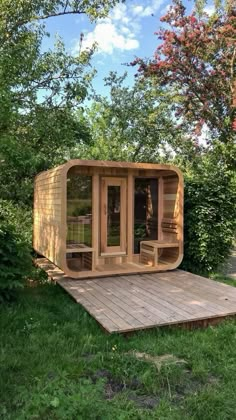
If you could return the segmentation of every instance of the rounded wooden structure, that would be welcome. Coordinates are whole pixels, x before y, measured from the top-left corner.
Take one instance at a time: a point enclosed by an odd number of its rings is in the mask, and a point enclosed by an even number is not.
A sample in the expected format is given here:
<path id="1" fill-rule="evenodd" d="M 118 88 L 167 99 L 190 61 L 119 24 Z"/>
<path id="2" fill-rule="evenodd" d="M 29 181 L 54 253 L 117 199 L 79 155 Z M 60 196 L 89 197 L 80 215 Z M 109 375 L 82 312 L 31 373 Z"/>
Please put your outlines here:
<path id="1" fill-rule="evenodd" d="M 56 168 L 39 174 L 35 179 L 34 212 L 34 234 L 33 245 L 36 252 L 45 257 L 61 269 L 68 276 L 74 278 L 84 278 L 143 272 L 163 271 L 175 269 L 181 263 L 183 256 L 183 177 L 181 172 L 176 166 L 141 163 L 78 160 L 72 160 Z"/>

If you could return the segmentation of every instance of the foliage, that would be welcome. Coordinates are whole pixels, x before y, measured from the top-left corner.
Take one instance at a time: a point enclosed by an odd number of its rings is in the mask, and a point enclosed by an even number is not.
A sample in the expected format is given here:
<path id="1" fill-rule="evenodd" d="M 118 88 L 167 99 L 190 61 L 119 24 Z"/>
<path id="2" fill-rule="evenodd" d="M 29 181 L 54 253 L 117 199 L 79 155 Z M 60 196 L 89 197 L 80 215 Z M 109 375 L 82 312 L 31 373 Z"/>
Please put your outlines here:
<path id="1" fill-rule="evenodd" d="M 22 205 L 18 205 L 13 202 L 1 199 L 0 200 L 0 214 L 1 220 L 4 220 L 11 225 L 16 232 L 22 236 L 22 240 L 30 246 L 32 241 L 32 210 L 27 207 L 23 207 Z"/>
<path id="2" fill-rule="evenodd" d="M 202 157 L 198 165 L 185 175 L 185 216 L 184 220 L 185 236 L 185 251 L 183 265 L 184 269 L 194 272 L 207 274 L 218 269 L 229 256 L 236 231 L 236 178 L 227 167 L 219 162 L 216 155 L 210 152 L 208 156 Z"/>
<path id="3" fill-rule="evenodd" d="M 31 2 L 19 0 L 3 0 L 1 4 L 0 21 L 0 104 L 1 110 L 0 133 L 0 191 L 1 197 L 29 204 L 32 200 L 33 178 L 38 172 L 49 168 L 64 161 L 68 158 L 73 147 L 82 143 L 89 142 L 90 138 L 83 115 L 81 104 L 86 97 L 93 73 L 90 66 L 90 58 L 93 50 L 81 52 L 76 56 L 67 52 L 61 39 L 56 39 L 54 48 L 42 49 L 42 42 L 50 35 L 46 32 L 44 22 L 48 18 L 70 14 L 87 14 L 92 20 L 107 13 L 109 8 L 115 4 L 116 0 L 102 0 L 98 1 L 84 0 L 73 1 L 35 0 Z M 74 107 L 79 108 L 76 119 L 73 114 Z"/>
<path id="4" fill-rule="evenodd" d="M 191 271 L 208 273 L 217 268 L 228 257 L 235 232 L 236 209 L 235 180 L 234 172 L 236 163 L 236 136 L 235 132 L 236 122 L 236 86 L 235 81 L 236 59 L 236 14 L 234 3 L 229 1 L 226 6 L 215 1 L 215 12 L 211 18 L 202 11 L 206 1 L 197 1 L 197 9 L 190 16 L 186 15 L 186 10 L 181 1 L 176 0 L 162 20 L 166 26 L 157 32 L 158 38 L 161 42 L 157 49 L 153 60 L 146 62 L 138 58 L 131 64 L 139 66 L 139 74 L 145 79 L 151 80 L 167 92 L 171 108 L 174 113 L 176 126 L 189 133 L 190 141 L 186 143 L 182 153 L 180 148 L 174 157 L 175 162 L 181 166 L 185 174 L 185 258 L 182 267 Z M 200 135 L 205 142 L 204 146 L 199 145 Z"/>
<path id="5" fill-rule="evenodd" d="M 0 24 L 1 55 L 0 62 L 0 87 L 5 96 L 3 104 L 6 100 L 5 111 L 14 104 L 13 112 L 20 108 L 31 110 L 37 103 L 37 94 L 41 93 L 41 102 L 51 106 L 61 107 L 80 103 L 85 97 L 90 74 L 84 75 L 84 71 L 89 62 L 91 51 L 87 51 L 74 56 L 66 52 L 63 42 L 59 37 L 56 41 L 54 50 L 50 49 L 43 51 L 41 47 L 43 38 L 51 36 L 45 30 L 44 19 L 69 14 L 87 14 L 92 20 L 100 16 L 105 16 L 111 6 L 115 4 L 117 0 L 99 0 L 95 1 L 87 0 L 67 1 L 55 0 L 35 0 L 29 3 L 24 0 L 3 0 L 1 5 Z"/>
<path id="6" fill-rule="evenodd" d="M 105 17 L 111 7 L 115 5 L 118 1 L 114 0 L 61 0 L 32 0 L 29 5 L 27 1 L 23 0 L 14 0 L 14 2 L 7 0 L 2 0 L 2 11 L 1 15 L 5 20 L 8 26 L 7 27 L 10 31 L 11 34 L 23 26 L 36 20 L 44 20 L 52 17 L 71 14 L 85 14 L 89 16 L 91 20 L 97 19 L 99 17 Z"/>
<path id="7" fill-rule="evenodd" d="M 0 150 L 3 159 L 0 165 L 0 193 L 2 198 L 13 200 L 16 202 L 31 205 L 33 194 L 33 182 L 34 176 L 40 172 L 63 162 L 68 158 L 73 147 L 82 143 L 90 141 L 89 133 L 83 121 L 83 117 L 77 113 L 77 117 L 73 116 L 69 110 L 63 109 L 55 109 L 39 105 L 34 110 L 25 116 L 19 115 L 16 122 L 9 127 L 7 135 L 3 136 L 1 140 Z"/>
<path id="8" fill-rule="evenodd" d="M 14 270 L 19 270 L 19 282 L 24 278 L 19 254 L 25 252 L 25 262 L 28 257 L 27 245 L 31 240 L 31 207 L 33 191 L 33 178 L 39 172 L 61 163 L 72 157 L 118 160 L 160 162 L 174 159 L 186 171 L 186 232 L 185 269 L 209 272 L 223 261 L 228 254 L 234 227 L 233 217 L 235 213 L 233 202 L 235 198 L 233 177 L 228 168 L 234 168 L 236 152 L 235 135 L 235 11 L 232 4 L 223 11 L 216 1 L 216 13 L 210 19 L 201 12 L 201 6 L 205 4 L 204 0 L 197 1 L 197 12 L 189 16 L 185 16 L 185 9 L 180 1 L 176 1 L 163 19 L 164 23 L 172 25 L 170 29 L 163 29 L 157 34 L 164 43 L 158 48 L 154 61 L 147 64 L 139 61 L 144 78 L 137 77 L 133 87 L 126 87 L 126 77 L 112 73 L 104 80 L 110 91 L 110 100 L 96 95 L 90 108 L 84 112 L 82 105 L 87 96 L 94 73 L 91 69 L 90 60 L 93 50 L 80 52 L 76 57 L 67 52 L 61 39 L 56 39 L 54 48 L 43 50 L 41 45 L 47 36 L 44 20 L 58 16 L 87 13 L 91 20 L 107 14 L 109 8 L 118 2 L 114 0 L 80 0 L 76 1 L 46 0 L 2 0 L 0 18 L 0 196 L 8 201 L 1 202 L 1 235 L 9 236 L 8 260 L 10 265 L 10 250 L 15 262 Z M 202 129 L 207 127 L 210 133 L 209 142 L 204 151 L 196 142 Z"/>
<path id="9" fill-rule="evenodd" d="M 11 293 L 23 284 L 23 281 L 30 271 L 31 261 L 30 255 L 31 231 L 31 212 L 27 209 L 31 208 L 33 192 L 33 179 L 36 174 L 66 160 L 74 146 L 91 141 L 88 130 L 80 105 L 86 97 L 93 73 L 90 67 L 90 58 L 93 51 L 86 51 L 74 56 L 67 52 L 61 39 L 56 39 L 54 49 L 45 50 L 42 45 L 45 38 L 51 36 L 46 32 L 44 22 L 48 18 L 70 14 L 86 14 L 93 20 L 107 13 L 109 8 L 115 4 L 116 0 L 101 0 L 95 1 L 87 0 L 69 1 L 53 0 L 2 0 L 0 15 L 0 106 L 1 110 L 0 131 L 0 197 L 10 201 L 0 201 L 0 235 L 1 251 L 0 284 L 1 296 L 10 297 Z M 79 108 L 76 117 L 73 112 L 74 107 Z"/>
<path id="10" fill-rule="evenodd" d="M 235 140 L 234 127 L 236 120 L 236 87 L 235 83 L 236 49 L 235 45 L 236 37 L 236 15 L 233 6 L 227 12 L 208 18 L 207 16 L 197 17 L 195 13 L 186 16 L 184 7 L 181 1 L 176 0 L 167 13 L 161 20 L 171 27 L 162 29 L 157 32 L 158 37 L 162 42 L 158 47 L 153 61 L 145 63 L 138 58 L 134 64 L 140 63 L 139 71 L 146 77 L 155 77 L 161 85 L 173 91 L 173 102 L 176 116 L 183 123 L 187 123 L 193 128 L 195 135 L 199 135 L 204 125 L 208 127 L 212 136 L 226 143 Z"/>
<path id="11" fill-rule="evenodd" d="M 23 287 L 24 281 L 31 271 L 32 265 L 30 251 L 30 244 L 29 239 L 31 235 L 29 231 L 27 231 L 27 225 L 29 225 L 29 221 L 26 221 L 25 229 L 22 229 L 23 225 L 21 224 L 25 218 L 27 214 L 22 211 L 22 209 L 14 209 L 12 204 L 1 200 L 0 203 L 0 302 L 6 299 L 9 300 L 13 297 L 19 288 Z"/>
<path id="12" fill-rule="evenodd" d="M 232 8 L 234 4 L 234 0 L 213 0 L 213 2 L 208 0 L 195 0 L 196 10 L 196 11 L 200 17 L 201 16 L 205 13 L 205 7 L 210 6 L 214 13 L 216 14 L 220 14 L 226 12 L 227 12 Z"/>
<path id="13" fill-rule="evenodd" d="M 145 80 L 137 79 L 132 87 L 126 86 L 126 74 L 120 77 L 112 71 L 105 80 L 105 84 L 110 88 L 110 99 L 96 95 L 91 106 L 87 111 L 87 115 L 93 141 L 92 145 L 84 148 L 83 153 L 79 152 L 82 157 L 91 157 L 97 159 L 137 161 L 146 161 L 153 162 L 157 160 L 160 161 L 169 158 L 173 155 L 173 151 L 182 150 L 189 145 L 186 138 L 186 143 L 183 141 L 184 135 L 182 131 L 176 128 L 170 111 L 167 93 L 160 89 L 149 80 Z"/>
<path id="14" fill-rule="evenodd" d="M 148 330 L 132 334 L 128 339 L 120 335 L 111 335 L 107 337 L 97 324 L 82 307 L 74 302 L 57 286 L 48 284 L 24 289 L 15 305 L 2 305 L 0 316 L 1 361 L 0 366 L 0 417 L 5 420 L 38 418 L 43 419 L 101 419 L 148 420 L 152 419 L 181 420 L 193 419 L 216 420 L 235 418 L 236 405 L 235 398 L 236 389 L 235 374 L 236 370 L 235 321 L 226 321 L 214 328 L 199 329 L 193 331 L 177 328 L 167 328 Z M 159 369 L 150 360 L 138 360 L 135 356 L 135 352 L 147 354 L 151 359 L 168 354 L 186 363 L 165 363 Z"/>

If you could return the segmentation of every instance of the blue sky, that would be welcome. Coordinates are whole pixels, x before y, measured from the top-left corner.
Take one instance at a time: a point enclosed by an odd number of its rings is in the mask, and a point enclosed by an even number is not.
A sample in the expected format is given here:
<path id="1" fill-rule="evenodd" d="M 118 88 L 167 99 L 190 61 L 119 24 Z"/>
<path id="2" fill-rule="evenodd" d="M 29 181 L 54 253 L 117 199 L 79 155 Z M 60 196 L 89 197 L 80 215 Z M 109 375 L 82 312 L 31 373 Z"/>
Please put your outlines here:
<path id="1" fill-rule="evenodd" d="M 77 55 L 79 51 L 80 35 L 84 33 L 83 48 L 90 47 L 95 41 L 97 44 L 97 50 L 92 59 L 92 64 L 98 71 L 93 83 L 96 92 L 102 94 L 108 93 L 104 87 L 103 79 L 111 71 L 116 71 L 122 75 L 124 71 L 128 71 L 128 76 L 127 83 L 133 84 L 135 69 L 125 66 L 124 63 L 129 63 L 136 57 L 152 57 L 158 43 L 157 36 L 153 34 L 160 28 L 160 17 L 165 14 L 171 3 L 169 0 L 126 0 L 126 4 L 119 4 L 112 9 L 108 17 L 104 19 L 100 19 L 92 24 L 86 16 L 73 15 L 54 18 L 45 21 L 47 30 L 51 33 L 51 38 L 47 42 L 49 46 L 57 33 L 63 38 L 67 49 Z M 190 13 L 194 4 L 192 1 L 185 0 L 184 3 Z M 213 6 L 207 5 L 207 10 L 210 14 Z"/>

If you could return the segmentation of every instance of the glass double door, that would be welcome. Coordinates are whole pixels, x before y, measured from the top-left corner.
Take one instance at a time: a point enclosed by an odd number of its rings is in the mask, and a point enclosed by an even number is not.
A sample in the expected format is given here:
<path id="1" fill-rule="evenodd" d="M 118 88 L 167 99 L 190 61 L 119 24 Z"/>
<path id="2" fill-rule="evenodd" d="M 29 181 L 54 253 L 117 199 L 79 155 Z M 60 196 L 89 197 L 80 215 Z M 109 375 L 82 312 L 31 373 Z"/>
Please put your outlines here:
<path id="1" fill-rule="evenodd" d="M 100 211 L 101 215 L 100 238 L 101 255 L 103 256 L 111 254 L 124 255 L 126 254 L 127 223 L 126 219 L 127 209 L 127 182 L 126 178 L 110 177 L 101 177 L 101 190 Z"/>

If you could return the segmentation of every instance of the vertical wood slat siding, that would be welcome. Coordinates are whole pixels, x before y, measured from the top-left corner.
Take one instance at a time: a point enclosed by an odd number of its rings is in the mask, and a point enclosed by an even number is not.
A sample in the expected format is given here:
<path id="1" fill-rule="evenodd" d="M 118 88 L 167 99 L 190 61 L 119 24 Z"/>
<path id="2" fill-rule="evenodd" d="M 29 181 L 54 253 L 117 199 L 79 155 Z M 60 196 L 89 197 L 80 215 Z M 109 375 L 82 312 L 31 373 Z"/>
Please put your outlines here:
<path id="1" fill-rule="evenodd" d="M 33 234 L 34 241 L 33 245 L 35 250 L 40 254 L 46 257 L 57 265 L 61 265 L 60 251 L 61 243 L 61 230 L 62 202 L 61 167 L 54 169 L 38 175 L 35 180 L 34 203 L 34 236 Z"/>
<path id="2" fill-rule="evenodd" d="M 179 200 L 180 198 L 178 192 L 179 182 L 177 174 L 175 177 L 169 177 L 163 178 L 163 218 L 166 218 L 180 223 L 179 216 Z M 162 225 L 162 231 L 163 239 L 169 241 L 174 242 L 178 237 L 180 227 L 178 223 L 178 233 L 173 229 L 165 229 Z"/>
<path id="3" fill-rule="evenodd" d="M 139 255 L 133 255 L 133 215 L 134 193 L 133 189 L 135 177 L 158 177 L 158 191 L 159 195 L 158 214 L 158 239 L 171 242 L 180 240 L 179 253 L 179 258 L 176 250 L 164 250 L 162 254 L 171 263 L 172 257 L 177 258 L 178 264 L 168 264 L 168 270 L 177 267 L 182 257 L 183 243 L 183 208 L 182 204 L 183 194 L 183 188 L 182 175 L 178 169 L 169 165 L 146 164 L 123 162 L 83 161 L 74 160 L 54 169 L 38 175 L 35 182 L 34 219 L 34 249 L 58 266 L 68 275 L 75 278 L 84 277 L 98 274 L 97 270 L 106 272 L 113 265 L 117 264 L 117 274 L 119 274 L 119 264 L 123 264 L 139 262 Z M 69 270 L 66 264 L 66 238 L 67 224 L 66 220 L 67 208 L 66 192 L 67 188 L 66 175 L 68 170 L 74 166 L 76 173 L 93 176 L 93 210 L 92 233 L 94 254 L 94 270 L 82 273 Z M 126 213 L 127 221 L 127 255 L 113 258 L 100 256 L 100 202 L 100 183 L 101 177 L 123 177 L 127 178 L 127 209 Z M 175 226 L 175 232 L 171 232 L 172 226 Z M 141 267 L 137 264 L 137 271 Z"/>

